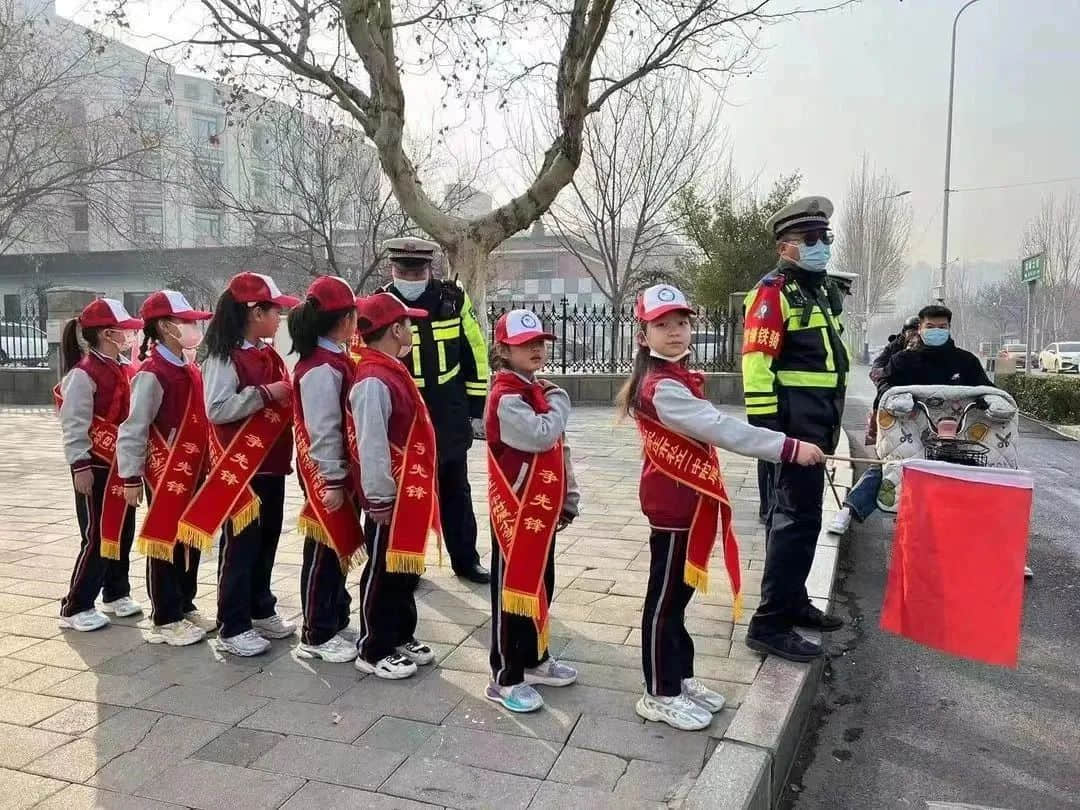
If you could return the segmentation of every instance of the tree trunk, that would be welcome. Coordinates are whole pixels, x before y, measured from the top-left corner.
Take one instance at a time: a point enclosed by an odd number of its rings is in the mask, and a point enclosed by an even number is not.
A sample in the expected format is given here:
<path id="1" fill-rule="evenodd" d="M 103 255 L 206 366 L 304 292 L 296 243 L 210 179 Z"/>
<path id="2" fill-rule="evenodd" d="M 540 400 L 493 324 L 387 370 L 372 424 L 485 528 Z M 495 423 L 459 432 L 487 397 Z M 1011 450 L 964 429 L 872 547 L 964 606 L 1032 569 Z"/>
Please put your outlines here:
<path id="1" fill-rule="evenodd" d="M 443 246 L 449 267 L 448 277 L 452 279 L 456 278 L 469 294 L 478 320 L 486 336 L 490 335 L 487 314 L 487 285 L 491 272 L 491 262 L 489 251 L 476 241 L 465 238 L 456 242 Z"/>

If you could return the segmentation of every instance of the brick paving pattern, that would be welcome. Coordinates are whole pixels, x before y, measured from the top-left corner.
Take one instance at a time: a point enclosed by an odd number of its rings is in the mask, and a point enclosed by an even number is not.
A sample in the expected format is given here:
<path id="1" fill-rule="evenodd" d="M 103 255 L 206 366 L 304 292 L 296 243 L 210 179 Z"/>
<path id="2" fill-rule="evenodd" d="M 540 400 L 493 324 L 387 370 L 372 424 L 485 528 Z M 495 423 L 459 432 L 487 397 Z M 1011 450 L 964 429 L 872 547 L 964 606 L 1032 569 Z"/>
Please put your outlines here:
<path id="1" fill-rule="evenodd" d="M 747 616 L 733 626 L 730 596 L 719 559 L 715 561 L 713 593 L 696 595 L 688 609 L 688 627 L 695 637 L 697 674 L 729 701 L 708 732 L 683 733 L 637 719 L 633 706 L 641 691 L 640 612 L 648 574 L 648 532 L 636 500 L 641 450 L 632 424 L 615 424 L 610 409 L 583 408 L 574 412 L 568 436 L 583 492 L 581 517 L 557 538 L 557 588 L 552 609 L 552 653 L 578 667 L 580 681 L 567 689 L 542 688 L 548 707 L 533 715 L 514 715 L 483 699 L 490 625 L 488 588 L 457 580 L 432 552 L 418 595 L 419 636 L 437 652 L 437 664 L 408 681 L 388 682 L 363 676 L 350 666 L 298 660 L 290 654 L 296 639 L 274 642 L 268 655 L 239 660 L 206 643 L 180 650 L 145 643 L 142 616 L 116 620 L 105 630 L 87 634 L 58 630 L 56 619 L 79 543 L 72 496 L 56 418 L 44 408 L 0 411 L 0 791 L 0 808 L 279 808 L 568 808 L 633 810 L 661 805 L 684 794 L 722 734 L 762 661 L 742 644 Z M 722 453 L 742 554 L 747 614 L 757 605 L 764 538 L 756 517 L 756 480 L 752 461 Z M 280 613 L 300 620 L 299 577 L 302 543 L 294 528 L 301 494 L 291 478 L 286 523 L 274 576 Z M 475 446 L 469 459 L 484 556 L 489 556 L 483 447 Z M 216 555 L 203 557 L 197 603 L 204 614 L 215 612 Z M 141 557 L 132 559 L 133 594 L 148 610 Z"/>

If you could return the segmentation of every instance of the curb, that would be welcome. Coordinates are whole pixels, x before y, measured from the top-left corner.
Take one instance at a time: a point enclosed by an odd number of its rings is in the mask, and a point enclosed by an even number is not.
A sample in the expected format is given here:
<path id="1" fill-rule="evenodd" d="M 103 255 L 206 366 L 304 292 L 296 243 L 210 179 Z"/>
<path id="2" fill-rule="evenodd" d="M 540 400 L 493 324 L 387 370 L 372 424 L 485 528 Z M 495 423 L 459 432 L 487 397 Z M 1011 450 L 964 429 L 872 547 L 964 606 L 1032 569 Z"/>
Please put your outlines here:
<path id="1" fill-rule="evenodd" d="M 820 681 L 825 658 L 803 664 L 767 656 L 724 735 L 681 805 L 682 810 L 770 810 L 782 792 Z M 824 611 L 828 608 L 838 561 L 838 537 L 830 535 L 823 528 L 818 538 L 813 565 L 807 581 L 807 589 L 814 603 Z M 838 490 L 850 488 L 853 482 L 853 471 L 849 463 L 836 466 L 834 478 Z M 822 522 L 837 510 L 827 481 Z M 850 455 L 850 447 L 846 432 L 842 431 L 836 454 Z M 817 634 L 807 633 L 808 637 L 818 639 Z"/>
<path id="2" fill-rule="evenodd" d="M 1058 425 L 1044 421 L 1020 410 L 1020 417 L 1034 423 L 1068 440 L 1080 440 L 1080 425 Z"/>

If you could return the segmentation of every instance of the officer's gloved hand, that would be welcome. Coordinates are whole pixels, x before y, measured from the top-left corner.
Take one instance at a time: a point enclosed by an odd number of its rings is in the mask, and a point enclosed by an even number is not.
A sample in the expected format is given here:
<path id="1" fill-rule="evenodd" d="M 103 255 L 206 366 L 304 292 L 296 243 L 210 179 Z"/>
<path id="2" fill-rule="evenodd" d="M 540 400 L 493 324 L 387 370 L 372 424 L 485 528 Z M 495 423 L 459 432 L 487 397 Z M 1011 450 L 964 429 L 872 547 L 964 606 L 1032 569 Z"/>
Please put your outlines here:
<path id="1" fill-rule="evenodd" d="M 471 421 L 471 426 L 473 434 L 473 438 L 477 440 L 482 440 L 486 439 L 486 434 L 483 419 L 477 418 L 473 418 Z"/>
<path id="2" fill-rule="evenodd" d="M 910 415 L 914 411 L 915 405 L 913 396 L 909 393 L 905 393 L 889 398 L 881 403 L 881 407 L 888 412 L 899 417 L 905 417 Z"/>

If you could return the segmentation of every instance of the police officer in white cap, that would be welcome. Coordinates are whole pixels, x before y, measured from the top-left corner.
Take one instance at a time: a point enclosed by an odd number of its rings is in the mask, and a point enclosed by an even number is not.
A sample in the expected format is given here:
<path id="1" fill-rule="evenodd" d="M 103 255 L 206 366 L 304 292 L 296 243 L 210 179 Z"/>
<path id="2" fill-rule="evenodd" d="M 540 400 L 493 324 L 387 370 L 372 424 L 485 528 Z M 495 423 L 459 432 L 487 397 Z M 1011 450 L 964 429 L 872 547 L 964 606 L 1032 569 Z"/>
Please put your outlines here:
<path id="1" fill-rule="evenodd" d="M 776 212 L 766 223 L 776 240 L 779 263 L 746 297 L 742 367 L 747 415 L 750 423 L 779 430 L 797 439 L 814 443 L 830 454 L 839 440 L 849 358 L 842 336 L 842 327 L 830 301 L 826 274 L 833 238 L 828 224 L 834 207 L 826 197 L 815 196 L 799 199 Z M 824 491 L 824 468 L 781 463 L 773 465 L 767 517 L 767 538 L 761 600 L 747 631 L 747 645 L 755 650 L 797 661 L 808 661 L 822 654 L 822 647 L 794 631 L 798 627 L 827 631 L 841 627 L 841 621 L 812 606 L 805 587 L 820 530 Z"/>
<path id="2" fill-rule="evenodd" d="M 439 247 L 435 243 L 410 236 L 388 240 L 384 244 L 393 278 L 383 289 L 413 307 L 429 311 L 429 318 L 413 321 L 414 340 L 412 353 L 404 359 L 429 409 L 437 436 L 440 501 L 444 538 L 453 569 L 458 575 L 480 584 L 489 582 L 489 572 L 480 565 L 476 547 L 477 530 L 467 469 L 467 452 L 472 443 L 475 428 L 482 425 L 489 376 L 487 347 L 469 297 L 459 283 L 432 277 L 432 264 Z"/>

